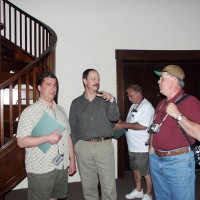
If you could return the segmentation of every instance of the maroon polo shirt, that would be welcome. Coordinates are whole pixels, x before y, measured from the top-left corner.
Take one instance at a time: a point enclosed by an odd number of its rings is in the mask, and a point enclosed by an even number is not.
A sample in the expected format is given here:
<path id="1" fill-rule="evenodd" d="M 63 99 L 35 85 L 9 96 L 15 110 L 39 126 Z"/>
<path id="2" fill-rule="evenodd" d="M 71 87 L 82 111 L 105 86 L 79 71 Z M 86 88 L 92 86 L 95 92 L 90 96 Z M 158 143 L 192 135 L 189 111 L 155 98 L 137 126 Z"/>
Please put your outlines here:
<path id="1" fill-rule="evenodd" d="M 164 121 L 160 129 L 160 132 L 158 133 L 153 134 L 153 147 L 158 150 L 164 150 L 162 151 L 173 150 L 179 148 L 185 147 L 190 145 L 185 137 L 178 124 L 174 118 L 168 115 L 166 119 Z M 195 122 L 200 123 L 200 103 L 198 99 L 193 96 L 189 96 L 177 105 L 178 108 L 181 113 L 191 120 Z M 174 97 L 168 101 L 167 100 L 167 99 L 162 100 L 158 105 L 156 109 L 155 115 L 156 117 L 154 121 L 154 123 L 156 123 L 160 124 L 163 119 L 166 115 L 166 107 L 169 103 L 174 102 L 181 97 L 184 92 L 183 90 L 180 90 Z M 189 136 L 190 139 L 193 144 L 195 140 L 195 139 Z"/>

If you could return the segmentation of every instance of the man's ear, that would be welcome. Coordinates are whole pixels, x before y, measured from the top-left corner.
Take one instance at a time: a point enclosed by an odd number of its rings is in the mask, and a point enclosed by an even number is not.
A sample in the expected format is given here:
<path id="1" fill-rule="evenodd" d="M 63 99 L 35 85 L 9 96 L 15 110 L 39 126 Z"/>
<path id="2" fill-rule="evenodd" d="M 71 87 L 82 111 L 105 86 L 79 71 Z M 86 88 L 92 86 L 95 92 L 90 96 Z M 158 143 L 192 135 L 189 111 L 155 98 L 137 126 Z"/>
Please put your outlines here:
<path id="1" fill-rule="evenodd" d="M 38 87 L 39 93 L 41 93 L 41 86 L 39 84 Z"/>
<path id="2" fill-rule="evenodd" d="M 86 85 L 86 81 L 88 80 L 84 79 L 83 80 L 83 84 Z"/>

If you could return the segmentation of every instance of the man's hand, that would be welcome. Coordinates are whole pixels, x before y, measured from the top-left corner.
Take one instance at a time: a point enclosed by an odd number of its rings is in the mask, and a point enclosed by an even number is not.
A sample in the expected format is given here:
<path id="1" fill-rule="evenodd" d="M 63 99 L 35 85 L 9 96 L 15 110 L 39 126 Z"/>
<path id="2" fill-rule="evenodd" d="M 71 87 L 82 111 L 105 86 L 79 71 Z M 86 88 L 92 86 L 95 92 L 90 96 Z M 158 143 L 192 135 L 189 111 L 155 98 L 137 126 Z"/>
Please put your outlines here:
<path id="1" fill-rule="evenodd" d="M 75 174 L 76 172 L 76 165 L 74 161 L 72 162 L 70 161 L 69 167 L 68 170 L 70 176 L 71 174 L 71 176 Z"/>
<path id="2" fill-rule="evenodd" d="M 60 134 L 58 134 L 60 130 L 57 130 L 45 136 L 49 137 L 48 138 L 48 142 L 52 144 L 54 144 L 59 143 L 57 142 L 61 139 L 62 135 Z"/>
<path id="3" fill-rule="evenodd" d="M 153 147 L 151 146 L 153 145 L 149 145 L 149 154 L 153 154 L 155 151 Z"/>
<path id="4" fill-rule="evenodd" d="M 169 103 L 166 108 L 166 112 L 171 116 L 176 119 L 178 116 L 182 114 L 178 109 L 176 105 L 173 103 Z"/>
<path id="5" fill-rule="evenodd" d="M 112 96 L 113 95 L 104 91 L 101 91 L 101 93 L 97 93 L 96 96 L 101 97 L 106 101 L 114 102 L 112 101 L 114 101 L 114 97 Z"/>
<path id="6" fill-rule="evenodd" d="M 126 122 L 121 120 L 119 120 L 118 123 L 115 124 L 114 130 L 119 130 L 125 128 L 125 126 Z"/>

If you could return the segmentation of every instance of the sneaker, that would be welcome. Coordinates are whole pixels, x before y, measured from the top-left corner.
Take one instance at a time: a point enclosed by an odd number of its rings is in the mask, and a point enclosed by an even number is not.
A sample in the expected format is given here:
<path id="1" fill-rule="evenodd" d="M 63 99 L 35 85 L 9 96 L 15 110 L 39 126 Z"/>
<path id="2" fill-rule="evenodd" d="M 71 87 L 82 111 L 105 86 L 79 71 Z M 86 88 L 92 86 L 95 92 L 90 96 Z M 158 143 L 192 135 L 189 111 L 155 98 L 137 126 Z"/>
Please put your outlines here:
<path id="1" fill-rule="evenodd" d="M 137 191 L 137 189 L 134 189 L 132 192 L 126 195 L 125 196 L 126 199 L 131 199 L 138 198 L 142 198 L 144 194 L 143 195 L 143 190 L 139 191 L 141 192 Z"/>
<path id="2" fill-rule="evenodd" d="M 146 194 L 145 193 L 142 199 L 143 200 L 152 200 L 152 196 L 150 194 L 150 196 Z"/>

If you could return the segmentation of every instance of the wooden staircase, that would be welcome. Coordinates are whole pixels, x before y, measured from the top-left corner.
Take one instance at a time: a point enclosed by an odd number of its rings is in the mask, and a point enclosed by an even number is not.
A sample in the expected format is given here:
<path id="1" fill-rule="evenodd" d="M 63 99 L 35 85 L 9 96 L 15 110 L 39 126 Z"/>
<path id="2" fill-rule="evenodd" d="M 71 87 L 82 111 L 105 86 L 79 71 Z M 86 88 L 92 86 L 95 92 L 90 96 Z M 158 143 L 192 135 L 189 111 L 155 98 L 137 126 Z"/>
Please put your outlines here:
<path id="1" fill-rule="evenodd" d="M 0 83 L 2 83 L 13 76 L 18 73 L 25 67 L 34 60 L 34 57 L 27 55 L 17 46 L 12 43 L 8 40 L 3 37 L 1 39 L 1 68 L 0 79 Z M 25 83 L 24 81 L 23 83 Z"/>
<path id="2" fill-rule="evenodd" d="M 1 33 L 0 42 L 0 117 L 0 200 L 5 200 L 5 194 L 11 190 L 23 180 L 26 176 L 24 160 L 25 153 L 24 149 L 20 149 L 17 145 L 16 138 L 16 133 L 18 121 L 21 113 L 26 107 L 37 100 L 38 96 L 36 79 L 39 74 L 49 71 L 55 73 L 55 56 L 57 37 L 54 31 L 50 27 L 31 16 L 13 4 L 6 0 L 0 0 L 0 7 L 1 11 L 0 20 L 0 29 Z"/>

